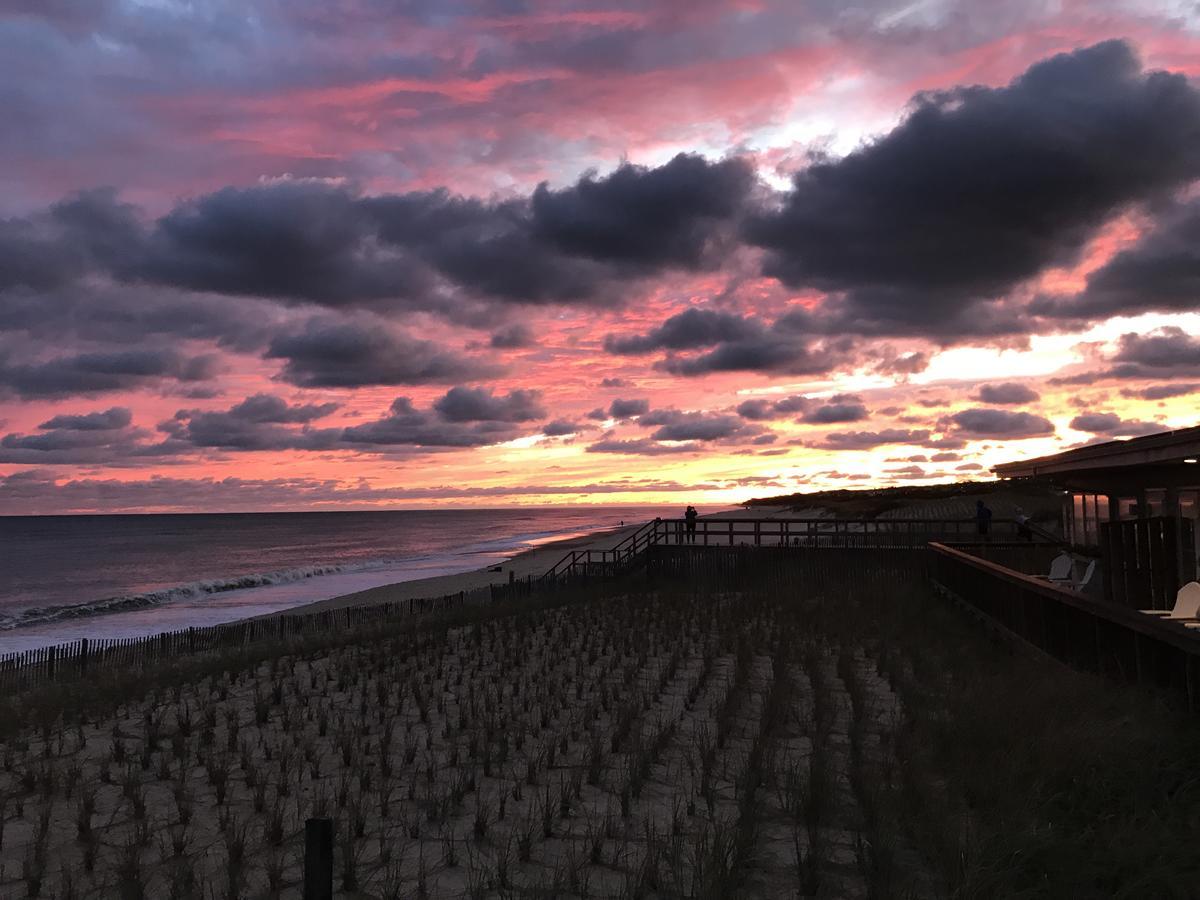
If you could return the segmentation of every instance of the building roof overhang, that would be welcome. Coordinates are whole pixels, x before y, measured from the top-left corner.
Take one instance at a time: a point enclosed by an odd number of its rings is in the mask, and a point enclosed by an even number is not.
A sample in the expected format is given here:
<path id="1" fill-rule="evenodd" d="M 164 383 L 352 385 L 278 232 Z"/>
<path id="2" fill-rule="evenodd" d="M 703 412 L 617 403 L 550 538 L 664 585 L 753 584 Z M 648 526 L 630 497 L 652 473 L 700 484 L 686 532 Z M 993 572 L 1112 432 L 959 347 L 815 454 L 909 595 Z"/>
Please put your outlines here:
<path id="1" fill-rule="evenodd" d="M 1153 467 L 1185 465 L 1185 460 L 1200 458 L 1200 425 L 1189 428 L 1157 433 L 1127 440 L 1118 440 L 1085 446 L 1057 454 L 993 466 L 993 471 L 1002 478 L 1019 478 L 1093 472 L 1134 467 Z M 1196 474 L 1200 479 L 1200 463 Z"/>

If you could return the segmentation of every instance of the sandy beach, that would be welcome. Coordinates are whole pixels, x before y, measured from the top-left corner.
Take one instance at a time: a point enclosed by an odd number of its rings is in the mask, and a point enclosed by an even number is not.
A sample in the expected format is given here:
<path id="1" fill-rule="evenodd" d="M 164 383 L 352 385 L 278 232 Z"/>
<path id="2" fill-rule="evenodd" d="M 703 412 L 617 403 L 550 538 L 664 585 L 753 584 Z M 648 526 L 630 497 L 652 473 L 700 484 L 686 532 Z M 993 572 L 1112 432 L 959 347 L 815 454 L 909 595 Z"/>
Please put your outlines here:
<path id="1" fill-rule="evenodd" d="M 608 529 L 545 544 L 523 552 L 500 564 L 463 573 L 406 581 L 355 592 L 285 610 L 278 614 L 297 614 L 349 607 L 442 596 L 509 582 L 510 576 L 518 580 L 542 575 L 572 550 L 609 550 L 646 523 L 639 521 L 619 528 Z M 761 508 L 751 513 L 741 509 L 723 510 L 700 516 L 707 519 L 722 519 L 747 517 L 774 518 L 797 514 L 782 506 Z M 813 510 L 814 517 L 821 513 Z"/>
<path id="2" fill-rule="evenodd" d="M 609 529 L 545 544 L 523 552 L 500 564 L 462 573 L 406 581 L 351 593 L 285 610 L 278 614 L 294 615 L 325 610 L 442 596 L 509 582 L 510 576 L 518 580 L 530 577 L 539 577 L 572 550 L 608 550 L 646 523 L 636 522 L 624 527 Z"/>

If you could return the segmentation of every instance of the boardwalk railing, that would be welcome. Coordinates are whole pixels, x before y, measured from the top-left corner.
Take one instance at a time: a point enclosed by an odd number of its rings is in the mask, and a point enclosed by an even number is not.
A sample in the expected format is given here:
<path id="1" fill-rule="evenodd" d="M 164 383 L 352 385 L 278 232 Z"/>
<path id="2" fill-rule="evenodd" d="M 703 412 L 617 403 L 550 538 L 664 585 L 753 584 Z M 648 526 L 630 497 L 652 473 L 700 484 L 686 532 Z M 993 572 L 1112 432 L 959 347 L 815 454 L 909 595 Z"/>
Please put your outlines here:
<path id="1" fill-rule="evenodd" d="M 539 579 L 542 586 L 556 585 L 582 578 L 620 575 L 644 563 L 647 552 L 654 548 L 675 546 L 716 547 L 742 546 L 841 549 L 922 549 L 931 541 L 954 541 L 979 538 L 975 519 L 914 519 L 742 518 L 698 519 L 692 529 L 681 519 L 657 519 L 646 523 L 609 550 L 575 550 L 568 553 Z M 1011 541 L 1018 534 L 1013 520 L 994 520 L 988 540 Z"/>
<path id="2" fill-rule="evenodd" d="M 1085 596 L 952 547 L 934 542 L 931 546 L 930 575 L 936 589 L 1041 650 L 1077 668 L 1103 673 L 1124 681 L 1167 689 L 1184 698 L 1191 712 L 1200 712 L 1200 632 L 1091 596 Z"/>

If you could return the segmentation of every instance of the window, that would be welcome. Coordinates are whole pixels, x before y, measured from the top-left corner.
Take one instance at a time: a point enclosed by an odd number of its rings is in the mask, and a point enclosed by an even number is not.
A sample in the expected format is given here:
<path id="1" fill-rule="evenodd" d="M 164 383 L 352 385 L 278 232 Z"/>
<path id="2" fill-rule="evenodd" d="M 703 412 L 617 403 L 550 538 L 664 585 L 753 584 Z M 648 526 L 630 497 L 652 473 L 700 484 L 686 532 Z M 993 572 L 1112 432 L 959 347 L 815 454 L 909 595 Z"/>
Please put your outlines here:
<path id="1" fill-rule="evenodd" d="M 1137 499 L 1134 497 L 1120 497 L 1117 502 L 1117 516 L 1118 520 L 1125 520 L 1137 518 Z"/>

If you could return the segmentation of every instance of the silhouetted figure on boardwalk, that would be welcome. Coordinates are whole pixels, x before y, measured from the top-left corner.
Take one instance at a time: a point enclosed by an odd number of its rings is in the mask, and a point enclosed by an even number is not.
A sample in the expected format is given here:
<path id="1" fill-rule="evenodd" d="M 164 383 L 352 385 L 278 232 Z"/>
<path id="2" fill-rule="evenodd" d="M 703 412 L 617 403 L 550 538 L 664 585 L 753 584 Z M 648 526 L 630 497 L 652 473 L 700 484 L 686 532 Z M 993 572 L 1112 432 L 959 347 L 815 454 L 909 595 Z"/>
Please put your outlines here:
<path id="1" fill-rule="evenodd" d="M 689 505 L 686 510 L 684 516 L 686 525 L 687 543 L 695 543 L 696 525 L 698 514 L 695 508 Z"/>
<path id="2" fill-rule="evenodd" d="M 1030 524 L 1030 518 L 1026 515 L 1021 507 L 1016 507 L 1015 516 L 1016 526 L 1018 537 L 1027 541 L 1032 541 L 1034 536 Z"/>
<path id="3" fill-rule="evenodd" d="M 981 536 L 988 536 L 990 533 L 990 527 L 992 516 L 992 510 L 981 500 L 977 500 L 975 519 L 976 517 L 977 533 Z"/>

